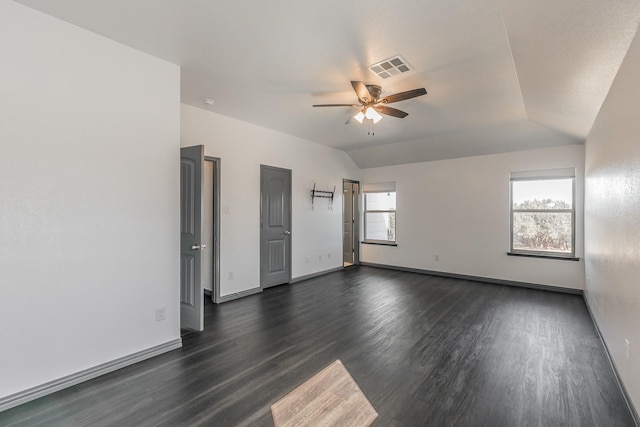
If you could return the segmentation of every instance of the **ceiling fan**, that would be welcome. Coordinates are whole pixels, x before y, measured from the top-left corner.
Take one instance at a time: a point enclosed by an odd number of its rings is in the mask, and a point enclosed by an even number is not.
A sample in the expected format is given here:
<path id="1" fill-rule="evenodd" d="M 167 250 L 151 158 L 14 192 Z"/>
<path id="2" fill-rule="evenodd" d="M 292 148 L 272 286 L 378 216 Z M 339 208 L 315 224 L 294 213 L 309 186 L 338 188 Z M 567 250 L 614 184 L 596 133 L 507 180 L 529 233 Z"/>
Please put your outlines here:
<path id="1" fill-rule="evenodd" d="M 415 89 L 398 93 L 380 98 L 381 92 L 381 85 L 365 84 L 360 81 L 351 81 L 352 86 L 358 97 L 359 104 L 321 104 L 313 105 L 313 107 L 362 107 L 354 117 L 360 124 L 366 118 L 372 120 L 376 124 L 382 117 L 380 114 L 401 118 L 407 117 L 408 113 L 385 105 L 388 104 L 410 99 L 427 94 L 427 91 L 423 88 Z M 349 123 L 351 118 L 345 123 Z"/>

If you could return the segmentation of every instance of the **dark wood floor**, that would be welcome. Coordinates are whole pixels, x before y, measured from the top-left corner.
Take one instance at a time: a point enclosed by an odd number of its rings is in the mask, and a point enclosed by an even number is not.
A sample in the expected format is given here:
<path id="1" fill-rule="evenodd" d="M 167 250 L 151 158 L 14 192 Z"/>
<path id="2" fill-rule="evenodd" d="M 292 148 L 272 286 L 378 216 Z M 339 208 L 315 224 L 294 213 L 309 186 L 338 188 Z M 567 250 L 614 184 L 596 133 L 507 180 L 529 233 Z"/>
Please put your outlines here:
<path id="1" fill-rule="evenodd" d="M 53 426 L 113 425 L 121 426 L 272 425 L 270 405 L 336 359 L 340 358 L 379 414 L 375 426 L 633 426 L 582 297 L 578 296 L 363 267 L 352 268 L 293 285 L 279 286 L 257 295 L 219 305 L 206 305 L 206 331 L 185 335 L 183 348 L 0 413 L 0 425 Z"/>

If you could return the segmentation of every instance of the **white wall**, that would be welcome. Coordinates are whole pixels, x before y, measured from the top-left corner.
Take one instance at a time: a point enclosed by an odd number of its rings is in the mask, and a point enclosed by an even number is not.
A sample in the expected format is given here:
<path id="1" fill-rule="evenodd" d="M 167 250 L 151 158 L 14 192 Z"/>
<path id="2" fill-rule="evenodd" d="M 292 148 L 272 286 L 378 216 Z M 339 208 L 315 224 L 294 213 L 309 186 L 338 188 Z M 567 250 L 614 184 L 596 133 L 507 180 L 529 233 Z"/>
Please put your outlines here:
<path id="1" fill-rule="evenodd" d="M 179 338 L 179 68 L 10 1 L 0 0 L 0 233 L 0 398 L 62 377 Z M 166 321 L 155 322 L 155 308 L 166 306 Z"/>
<path id="2" fill-rule="evenodd" d="M 509 227 L 509 172 L 514 171 L 537 170 L 576 166 L 576 257 L 582 257 L 583 249 L 582 220 L 584 145 L 573 145 L 563 147 L 534 150 L 378 168 L 363 170 L 363 184 L 395 181 L 397 193 L 397 247 L 362 244 L 361 259 L 366 262 L 507 280 L 579 289 L 584 287 L 584 262 L 508 256 L 510 234 Z M 440 261 L 434 261 L 437 254 Z"/>
<path id="3" fill-rule="evenodd" d="M 640 271 L 640 119 L 640 38 L 636 35 L 586 143 L 585 230 L 585 250 L 587 285 L 586 289 L 587 299 L 620 375 L 637 409 L 640 409 L 640 283 L 638 279 Z M 626 357 L 625 339 L 630 340 L 630 358 Z"/>
<path id="4" fill-rule="evenodd" d="M 260 285 L 259 229 L 260 211 L 260 164 L 292 169 L 292 278 L 296 278 L 342 266 L 342 178 L 357 179 L 359 170 L 344 152 L 194 107 L 182 105 L 181 146 L 204 145 L 206 155 L 220 158 L 221 183 L 220 254 L 220 295 L 224 296 L 256 288 Z M 319 190 L 332 190 L 336 186 L 336 197 L 333 210 L 328 210 L 328 199 L 315 199 L 315 210 L 311 209 L 310 192 L 315 181 Z"/>

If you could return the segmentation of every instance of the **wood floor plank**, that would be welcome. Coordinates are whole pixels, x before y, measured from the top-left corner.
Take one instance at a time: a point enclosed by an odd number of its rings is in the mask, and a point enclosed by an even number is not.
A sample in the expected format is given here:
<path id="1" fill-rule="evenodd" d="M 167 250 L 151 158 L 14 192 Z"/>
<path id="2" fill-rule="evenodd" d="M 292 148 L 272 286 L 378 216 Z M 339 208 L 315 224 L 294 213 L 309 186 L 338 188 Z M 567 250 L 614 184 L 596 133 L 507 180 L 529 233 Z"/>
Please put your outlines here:
<path id="1" fill-rule="evenodd" d="M 256 295 L 218 305 L 206 304 L 204 332 L 184 335 L 182 348 L 0 413 L 0 426 L 191 426 L 195 425 L 232 426 L 273 426 L 269 407 L 303 382 L 337 359 L 341 360 L 379 415 L 373 426 L 634 426 L 582 297 L 535 290 L 366 267 L 354 267 L 291 285 L 275 287 Z"/>
<path id="2" fill-rule="evenodd" d="M 344 366 L 341 361 L 337 360 L 309 379 L 271 406 L 271 411 L 275 427 L 295 427 L 305 425 L 319 427 L 324 426 L 328 427 L 341 426 L 366 427 L 370 426 L 377 414 Z"/>

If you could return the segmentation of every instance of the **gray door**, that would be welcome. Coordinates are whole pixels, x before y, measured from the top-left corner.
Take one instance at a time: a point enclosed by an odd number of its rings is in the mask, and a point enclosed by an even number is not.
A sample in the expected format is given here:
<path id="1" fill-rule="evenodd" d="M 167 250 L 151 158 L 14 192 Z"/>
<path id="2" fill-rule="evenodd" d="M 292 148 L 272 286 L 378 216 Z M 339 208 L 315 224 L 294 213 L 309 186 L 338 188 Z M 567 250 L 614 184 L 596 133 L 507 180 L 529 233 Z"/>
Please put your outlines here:
<path id="1" fill-rule="evenodd" d="M 260 252 L 261 268 L 261 287 L 264 288 L 290 282 L 291 276 L 291 171 L 284 169 L 261 165 L 261 248 Z"/>
<path id="2" fill-rule="evenodd" d="M 202 227 L 203 207 L 202 203 L 204 150 L 203 146 L 181 148 L 180 174 L 181 212 L 181 252 L 180 275 L 180 312 L 181 328 L 201 331 L 204 327 L 203 308 L 204 310 L 203 290 L 201 281 L 202 273 Z"/>
<path id="3" fill-rule="evenodd" d="M 358 259 L 358 224 L 357 220 L 358 214 L 357 202 L 358 198 L 358 189 L 359 183 L 354 181 L 347 180 L 343 180 L 343 264 L 345 267 L 356 264 Z"/>

